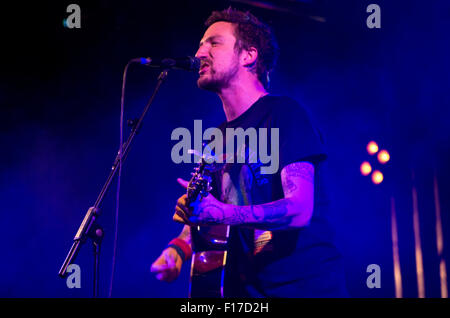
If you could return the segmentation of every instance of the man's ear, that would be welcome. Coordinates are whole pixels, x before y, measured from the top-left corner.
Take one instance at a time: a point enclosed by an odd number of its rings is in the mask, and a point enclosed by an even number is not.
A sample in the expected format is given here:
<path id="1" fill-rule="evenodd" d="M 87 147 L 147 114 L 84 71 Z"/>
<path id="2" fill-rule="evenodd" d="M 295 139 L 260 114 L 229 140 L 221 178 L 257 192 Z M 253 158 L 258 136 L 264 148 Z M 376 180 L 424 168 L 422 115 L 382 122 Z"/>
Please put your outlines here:
<path id="1" fill-rule="evenodd" d="M 243 66 L 245 67 L 249 67 L 249 68 L 253 67 L 256 63 L 258 56 L 258 52 L 256 48 L 252 47 L 251 46 L 248 50 L 244 49 L 243 51 L 242 49 L 241 61 Z"/>

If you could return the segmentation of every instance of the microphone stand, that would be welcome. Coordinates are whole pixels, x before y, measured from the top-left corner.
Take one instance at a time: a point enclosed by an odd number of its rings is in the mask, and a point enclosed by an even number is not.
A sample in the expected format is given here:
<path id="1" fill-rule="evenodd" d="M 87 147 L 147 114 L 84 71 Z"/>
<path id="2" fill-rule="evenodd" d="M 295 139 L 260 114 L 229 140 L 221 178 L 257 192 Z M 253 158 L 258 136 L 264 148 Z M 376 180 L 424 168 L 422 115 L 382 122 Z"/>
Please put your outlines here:
<path id="1" fill-rule="evenodd" d="M 92 240 L 94 255 L 93 295 L 94 299 L 99 296 L 99 260 L 101 243 L 104 235 L 103 229 L 98 222 L 98 218 L 100 215 L 100 211 L 99 207 L 103 200 L 110 186 L 113 179 L 117 173 L 119 164 L 125 160 L 129 152 L 131 144 L 135 136 L 138 132 L 142 124 L 144 118 L 147 112 L 162 84 L 166 80 L 168 73 L 168 68 L 164 68 L 158 77 L 158 81 L 152 95 L 149 100 L 140 117 L 137 121 L 131 121 L 132 129 L 130 134 L 127 140 L 119 150 L 113 164 L 112 169 L 104 185 L 93 206 L 89 208 L 75 236 L 70 250 L 62 266 L 59 271 L 58 275 L 64 279 L 67 275 L 67 268 L 73 263 L 81 248 L 88 237 Z"/>

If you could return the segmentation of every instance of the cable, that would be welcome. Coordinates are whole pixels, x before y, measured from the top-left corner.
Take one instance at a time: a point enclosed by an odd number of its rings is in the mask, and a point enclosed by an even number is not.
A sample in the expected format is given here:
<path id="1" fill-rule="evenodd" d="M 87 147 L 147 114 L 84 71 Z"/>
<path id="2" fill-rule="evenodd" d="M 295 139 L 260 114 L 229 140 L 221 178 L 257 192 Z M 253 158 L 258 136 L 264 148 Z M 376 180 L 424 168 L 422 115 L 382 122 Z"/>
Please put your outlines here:
<path id="1" fill-rule="evenodd" d="M 119 208 L 120 188 L 121 180 L 122 160 L 123 152 L 122 154 L 123 144 L 123 128 L 124 108 L 124 104 L 125 86 L 127 73 L 129 65 L 134 61 L 129 61 L 124 69 L 122 83 L 121 99 L 120 122 L 119 145 L 119 155 L 118 174 L 116 194 L 116 204 L 114 226 L 114 235 L 113 252 L 111 273 L 109 291 L 108 298 L 112 298 L 112 293 L 114 274 L 115 270 L 117 247 L 118 238 Z"/>

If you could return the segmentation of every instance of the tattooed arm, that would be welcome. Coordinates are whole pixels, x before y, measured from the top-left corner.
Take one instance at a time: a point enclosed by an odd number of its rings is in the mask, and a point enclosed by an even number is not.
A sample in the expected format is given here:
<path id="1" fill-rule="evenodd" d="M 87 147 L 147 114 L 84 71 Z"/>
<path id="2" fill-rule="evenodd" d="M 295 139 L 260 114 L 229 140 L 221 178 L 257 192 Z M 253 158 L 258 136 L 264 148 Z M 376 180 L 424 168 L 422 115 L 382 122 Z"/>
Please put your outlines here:
<path id="1" fill-rule="evenodd" d="M 188 219 L 195 223 L 209 223 L 233 225 L 245 225 L 269 228 L 301 227 L 309 224 L 312 215 L 314 196 L 314 166 L 308 162 L 297 162 L 284 167 L 281 173 L 281 180 L 285 198 L 265 204 L 246 206 L 237 206 L 223 203 L 210 196 L 205 198 L 194 207 L 193 216 Z"/>

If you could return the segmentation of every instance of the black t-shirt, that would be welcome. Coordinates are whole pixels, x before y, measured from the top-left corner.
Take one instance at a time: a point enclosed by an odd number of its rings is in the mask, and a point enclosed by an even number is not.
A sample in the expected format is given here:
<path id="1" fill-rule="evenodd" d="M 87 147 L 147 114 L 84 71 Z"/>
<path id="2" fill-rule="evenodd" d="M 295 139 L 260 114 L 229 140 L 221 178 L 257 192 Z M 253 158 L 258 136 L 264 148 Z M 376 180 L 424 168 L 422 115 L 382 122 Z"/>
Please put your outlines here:
<path id="1" fill-rule="evenodd" d="M 326 219 L 327 199 L 325 195 L 322 174 L 322 168 L 326 156 L 320 136 L 311 123 L 304 109 L 294 100 L 286 97 L 266 95 L 253 104 L 250 108 L 234 120 L 223 123 L 220 127 L 226 144 L 226 128 L 241 128 L 245 130 L 254 127 L 258 132 L 260 128 L 266 128 L 269 153 L 272 140 L 272 128 L 278 128 L 279 136 L 279 165 L 275 174 L 261 174 L 261 167 L 270 165 L 270 163 L 262 164 L 259 158 L 258 148 L 253 150 L 248 143 L 245 151 L 246 163 L 226 163 L 220 171 L 213 174 L 213 195 L 222 202 L 237 205 L 256 205 L 278 200 L 284 198 L 280 174 L 284 167 L 294 162 L 305 161 L 312 163 L 315 168 L 314 209 L 310 225 L 297 229 L 267 231 L 241 226 L 232 226 L 230 230 L 229 246 L 225 276 L 224 295 L 230 297 L 338 297 L 345 296 L 345 292 L 339 254 L 333 243 L 333 235 Z M 256 155 L 258 160 L 251 161 Z"/>

